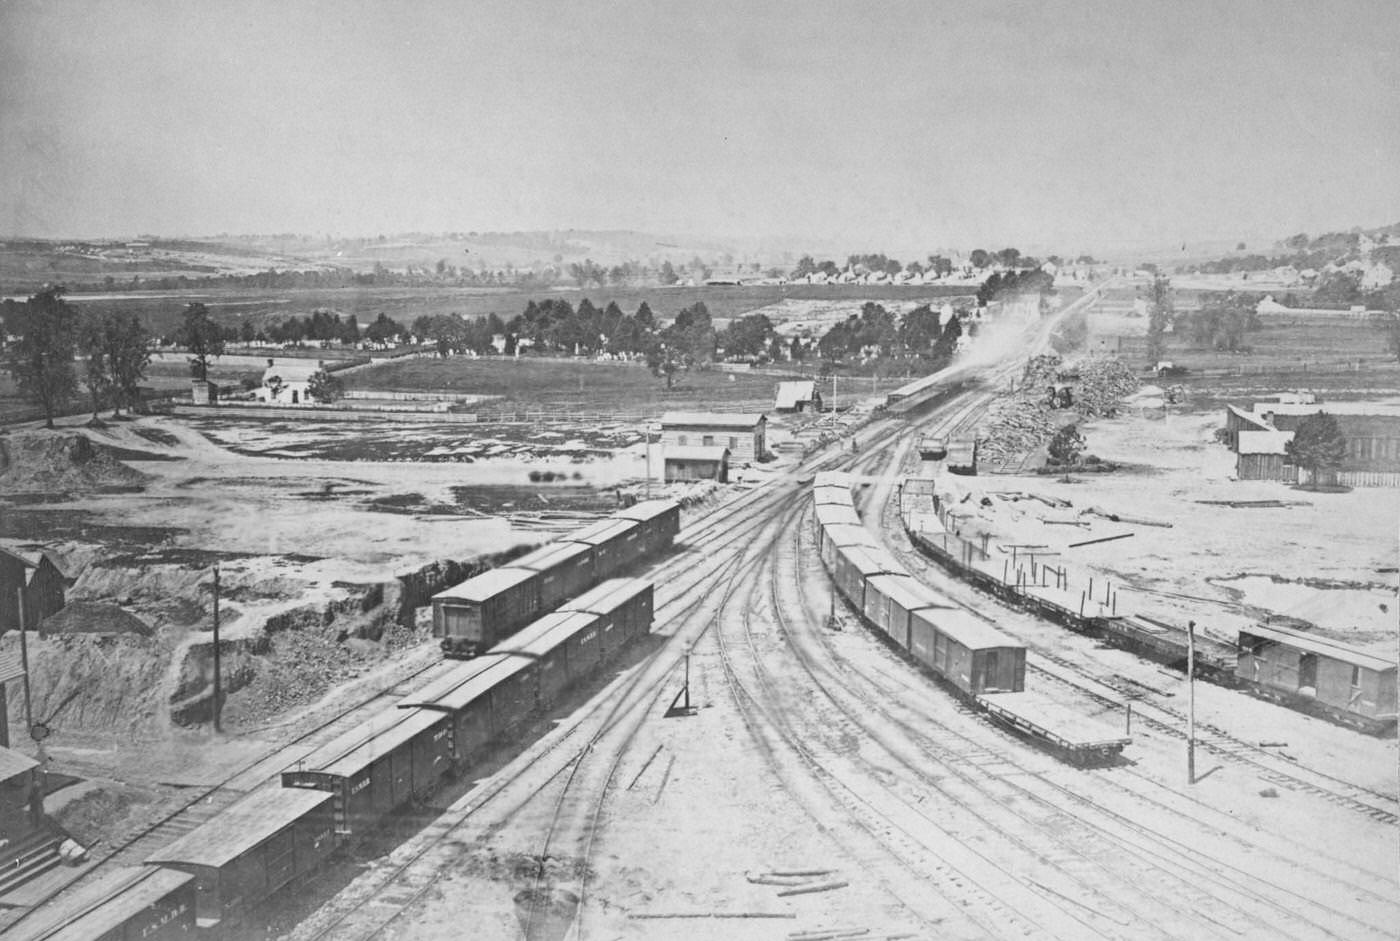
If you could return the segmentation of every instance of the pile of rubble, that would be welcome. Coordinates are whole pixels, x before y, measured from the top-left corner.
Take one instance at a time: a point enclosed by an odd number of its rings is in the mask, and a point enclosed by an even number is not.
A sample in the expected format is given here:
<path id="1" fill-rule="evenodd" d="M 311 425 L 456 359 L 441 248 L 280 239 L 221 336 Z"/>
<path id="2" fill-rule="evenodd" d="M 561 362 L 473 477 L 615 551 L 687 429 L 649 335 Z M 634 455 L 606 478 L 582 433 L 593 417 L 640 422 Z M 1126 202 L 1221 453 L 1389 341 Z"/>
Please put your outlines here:
<path id="1" fill-rule="evenodd" d="M 1068 418 L 1091 418 L 1113 414 L 1122 398 L 1136 390 L 1139 381 L 1130 368 L 1120 360 L 1109 358 L 1086 358 L 1067 364 L 1058 355 L 1039 355 L 1028 361 L 1021 380 L 1013 391 L 999 398 L 991 409 L 979 447 L 979 461 L 995 464 L 1004 464 L 1022 457 L 1048 441 Z M 1053 408 L 1048 389 L 1069 385 L 1070 408 Z"/>

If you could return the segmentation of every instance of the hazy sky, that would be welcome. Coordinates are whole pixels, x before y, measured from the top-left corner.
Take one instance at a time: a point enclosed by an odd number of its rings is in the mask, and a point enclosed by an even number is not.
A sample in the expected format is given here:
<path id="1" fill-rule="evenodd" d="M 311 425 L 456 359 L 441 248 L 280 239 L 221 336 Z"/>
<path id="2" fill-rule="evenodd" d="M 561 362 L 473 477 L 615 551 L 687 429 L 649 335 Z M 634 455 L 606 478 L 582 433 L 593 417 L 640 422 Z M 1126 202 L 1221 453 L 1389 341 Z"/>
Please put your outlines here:
<path id="1" fill-rule="evenodd" d="M 355 235 L 415 231 L 617 228 L 713 235 L 813 237 L 873 250 L 1007 244 L 1075 248 L 1221 237 L 1274 236 L 1400 221 L 1400 24 L 1395 0 L 1148 2 L 743 2 L 301 2 L 0 0 L 0 233 L 53 236 L 299 232 Z"/>

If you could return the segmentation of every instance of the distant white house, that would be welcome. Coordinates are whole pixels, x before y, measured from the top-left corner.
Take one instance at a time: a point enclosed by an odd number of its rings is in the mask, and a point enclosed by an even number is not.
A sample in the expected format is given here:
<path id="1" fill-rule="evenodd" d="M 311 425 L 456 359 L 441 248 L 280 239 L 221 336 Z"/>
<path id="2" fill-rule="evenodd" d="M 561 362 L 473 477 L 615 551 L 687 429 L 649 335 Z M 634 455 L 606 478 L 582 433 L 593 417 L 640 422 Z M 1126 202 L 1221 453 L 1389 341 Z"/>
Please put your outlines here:
<path id="1" fill-rule="evenodd" d="M 284 359 L 279 361 L 269 358 L 262 379 L 262 385 L 254 391 L 255 400 L 271 404 L 296 405 L 310 404 L 308 390 L 311 377 L 325 368 L 320 360 L 304 359 Z"/>

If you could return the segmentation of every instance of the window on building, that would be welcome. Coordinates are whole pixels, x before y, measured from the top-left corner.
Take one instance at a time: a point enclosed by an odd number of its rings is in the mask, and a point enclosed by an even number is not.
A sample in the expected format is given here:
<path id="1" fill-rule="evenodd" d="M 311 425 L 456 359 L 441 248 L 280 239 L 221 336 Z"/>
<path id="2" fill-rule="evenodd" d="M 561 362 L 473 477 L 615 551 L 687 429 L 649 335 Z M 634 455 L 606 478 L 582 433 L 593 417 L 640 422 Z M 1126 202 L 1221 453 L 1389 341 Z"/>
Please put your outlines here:
<path id="1" fill-rule="evenodd" d="M 704 435 L 702 439 L 702 445 L 707 447 L 714 446 L 715 440 L 714 435 Z"/>
<path id="2" fill-rule="evenodd" d="M 728 439 L 728 446 L 732 452 L 738 449 L 738 438 L 735 436 L 730 436 Z"/>
<path id="3" fill-rule="evenodd" d="M 1360 670 L 1359 665 L 1353 665 L 1351 673 L 1351 685 L 1354 689 L 1360 686 Z"/>
<path id="4" fill-rule="evenodd" d="M 679 446 L 687 446 L 687 436 L 681 433 L 678 437 L 678 442 Z"/>

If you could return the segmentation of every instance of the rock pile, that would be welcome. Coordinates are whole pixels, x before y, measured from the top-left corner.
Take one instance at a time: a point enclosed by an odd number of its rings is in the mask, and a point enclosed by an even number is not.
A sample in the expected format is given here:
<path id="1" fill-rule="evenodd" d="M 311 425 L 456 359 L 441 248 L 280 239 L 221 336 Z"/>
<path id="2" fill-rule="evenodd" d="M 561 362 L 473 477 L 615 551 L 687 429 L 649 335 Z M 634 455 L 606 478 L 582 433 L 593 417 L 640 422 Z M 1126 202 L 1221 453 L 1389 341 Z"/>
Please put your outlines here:
<path id="1" fill-rule="evenodd" d="M 1015 392 L 1002 396 L 992 407 L 979 448 L 979 462 L 1004 464 L 1022 457 L 1047 442 L 1069 417 L 1090 418 L 1112 414 L 1122 398 L 1136 390 L 1139 381 L 1128 365 L 1114 358 L 1085 358 L 1069 364 L 1054 354 L 1037 356 L 1029 360 Z M 1069 409 L 1051 409 L 1046 402 L 1046 391 L 1052 385 L 1065 382 L 1072 383 L 1073 408 Z"/>
<path id="2" fill-rule="evenodd" d="M 94 443 L 85 435 L 68 432 L 37 431 L 15 433 L 0 439 L 0 490 L 7 492 L 82 492 L 108 487 L 138 487 L 146 481 L 146 475 L 124 464 L 106 447 Z"/>

